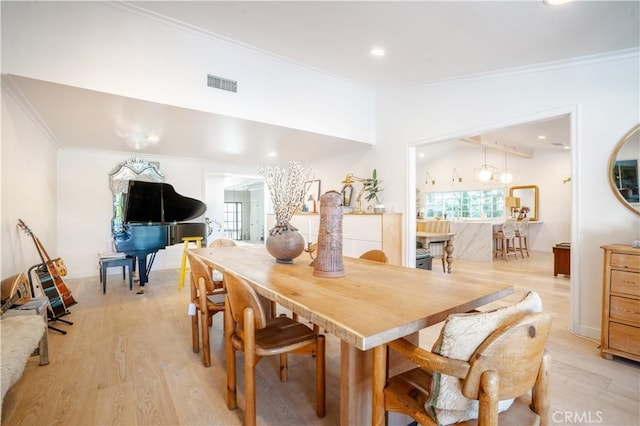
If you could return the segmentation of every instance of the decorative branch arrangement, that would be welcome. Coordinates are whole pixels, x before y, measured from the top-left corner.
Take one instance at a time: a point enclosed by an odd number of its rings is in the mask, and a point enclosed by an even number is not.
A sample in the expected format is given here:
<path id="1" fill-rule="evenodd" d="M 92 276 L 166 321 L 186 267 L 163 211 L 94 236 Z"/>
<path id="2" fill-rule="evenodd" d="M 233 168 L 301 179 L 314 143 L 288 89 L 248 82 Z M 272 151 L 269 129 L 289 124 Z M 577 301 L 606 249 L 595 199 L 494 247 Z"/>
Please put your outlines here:
<path id="1" fill-rule="evenodd" d="M 285 230 L 298 230 L 289 223 L 294 213 L 299 210 L 304 202 L 305 186 L 305 182 L 313 180 L 314 173 L 311 168 L 305 170 L 299 163 L 291 161 L 288 169 L 277 167 L 258 167 L 258 172 L 263 176 L 268 187 L 276 218 L 276 226 L 268 232 L 271 235 L 275 235 Z"/>

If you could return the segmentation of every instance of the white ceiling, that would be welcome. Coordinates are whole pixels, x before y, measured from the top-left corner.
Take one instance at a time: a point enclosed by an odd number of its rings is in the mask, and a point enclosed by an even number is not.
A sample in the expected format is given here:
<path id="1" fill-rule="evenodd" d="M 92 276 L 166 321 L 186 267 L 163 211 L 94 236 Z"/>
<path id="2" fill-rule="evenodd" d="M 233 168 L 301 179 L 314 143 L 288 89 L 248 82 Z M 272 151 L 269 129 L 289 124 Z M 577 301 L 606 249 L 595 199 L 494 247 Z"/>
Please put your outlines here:
<path id="1" fill-rule="evenodd" d="M 486 73 L 640 47 L 639 1 L 581 1 L 554 8 L 543 5 L 542 1 L 521 1 L 421 2 L 351 2 L 189 1 L 129 2 L 124 4 L 213 34 L 298 63 L 378 89 L 383 89 Z M 281 162 L 313 160 L 329 152 L 340 154 L 369 149 L 367 144 L 270 125 L 128 98 L 16 76 L 2 76 L 17 90 L 23 94 L 60 146 L 77 147 L 207 159 L 250 165 L 264 163 L 263 149 L 256 149 L 256 144 L 277 151 Z M 537 134 L 548 134 L 545 147 L 569 143 L 568 116 L 559 119 L 497 131 L 491 137 L 504 139 L 513 145 L 538 145 Z M 161 126 L 163 143 L 134 147 L 132 141 L 145 142 L 130 128 L 136 122 L 142 136 L 145 127 Z M 375 46 L 385 47 L 387 55 L 381 58 L 370 57 L 369 50 Z M 231 155 L 226 148 L 231 143 L 238 145 Z M 234 142 L 225 139 L 230 133 L 234 135 Z"/>
<path id="2" fill-rule="evenodd" d="M 545 6 L 541 0 L 507 1 L 145 1 L 128 3 L 275 55 L 378 89 L 395 87 L 472 75 L 631 48 L 639 46 L 639 1 L 580 1 L 556 7 Z M 369 53 L 373 46 L 385 47 L 387 54 L 384 58 L 374 58 Z"/>

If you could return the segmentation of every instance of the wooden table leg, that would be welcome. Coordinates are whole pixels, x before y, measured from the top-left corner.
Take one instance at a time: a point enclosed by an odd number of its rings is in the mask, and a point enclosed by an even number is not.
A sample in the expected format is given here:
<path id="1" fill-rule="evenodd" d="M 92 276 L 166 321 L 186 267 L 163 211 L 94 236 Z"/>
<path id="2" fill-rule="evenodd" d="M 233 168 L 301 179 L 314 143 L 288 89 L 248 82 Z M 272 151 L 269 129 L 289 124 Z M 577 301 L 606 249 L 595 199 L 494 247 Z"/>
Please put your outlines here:
<path id="1" fill-rule="evenodd" d="M 445 247 L 447 267 L 447 272 L 450 274 L 452 271 L 452 264 L 454 260 L 452 255 L 454 250 L 452 239 L 448 239 L 446 243 Z"/>
<path id="2" fill-rule="evenodd" d="M 372 380 L 373 368 L 373 349 L 366 351 L 362 351 L 341 340 L 341 365 L 340 388 L 340 425 L 370 425 L 372 421 L 373 400 L 372 395 L 373 384 Z M 404 357 L 391 353 L 388 359 L 390 375 L 398 374 L 415 366 Z M 389 424 L 411 424 L 412 418 L 396 413 L 389 413 Z M 404 337 L 416 345 L 419 337 L 418 332 Z"/>

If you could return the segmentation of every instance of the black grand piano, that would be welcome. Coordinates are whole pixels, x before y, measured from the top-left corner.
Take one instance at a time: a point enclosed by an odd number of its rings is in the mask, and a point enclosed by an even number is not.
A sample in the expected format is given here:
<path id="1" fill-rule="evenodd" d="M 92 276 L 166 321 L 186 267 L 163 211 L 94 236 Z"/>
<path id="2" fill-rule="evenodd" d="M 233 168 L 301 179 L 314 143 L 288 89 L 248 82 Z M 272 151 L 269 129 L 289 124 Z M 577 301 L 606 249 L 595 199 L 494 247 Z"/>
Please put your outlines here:
<path id="1" fill-rule="evenodd" d="M 140 282 L 140 286 L 144 286 L 158 250 L 170 245 L 182 243 L 182 237 L 201 237 L 206 238 L 206 223 L 181 223 L 195 218 L 202 215 L 206 210 L 205 204 L 201 201 L 178 194 L 171 185 L 165 183 L 130 180 L 123 201 L 123 227 L 120 232 L 113 232 L 116 251 L 137 257 Z"/>

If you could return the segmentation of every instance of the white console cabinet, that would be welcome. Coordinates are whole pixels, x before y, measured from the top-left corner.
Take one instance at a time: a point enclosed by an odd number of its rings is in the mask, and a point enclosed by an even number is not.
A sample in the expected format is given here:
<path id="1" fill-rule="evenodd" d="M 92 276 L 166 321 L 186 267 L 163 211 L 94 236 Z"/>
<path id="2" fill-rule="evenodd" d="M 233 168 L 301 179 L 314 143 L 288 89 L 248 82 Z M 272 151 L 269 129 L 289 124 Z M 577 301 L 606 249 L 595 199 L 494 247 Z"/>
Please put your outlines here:
<path id="1" fill-rule="evenodd" d="M 383 250 L 387 256 L 390 264 L 402 265 L 402 213 L 385 213 L 383 214 L 347 214 L 343 216 L 343 256 L 358 257 L 367 250 L 378 249 Z M 292 217 L 291 224 L 296 227 L 303 236 L 306 242 L 317 242 L 318 236 L 320 214 L 297 214 Z M 275 214 L 267 214 L 267 229 L 271 229 L 275 224 Z"/>

